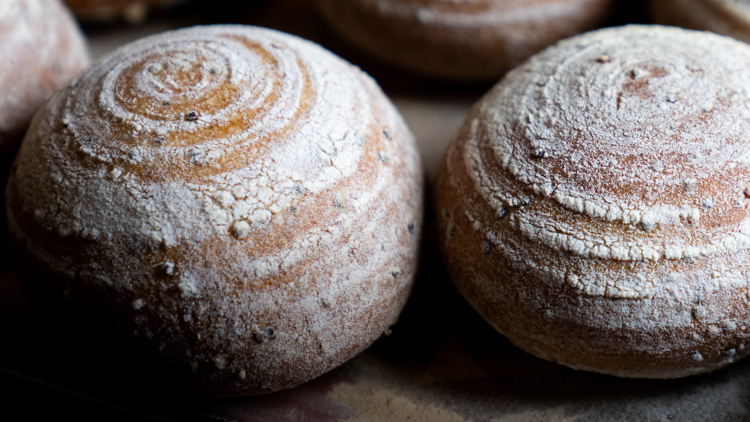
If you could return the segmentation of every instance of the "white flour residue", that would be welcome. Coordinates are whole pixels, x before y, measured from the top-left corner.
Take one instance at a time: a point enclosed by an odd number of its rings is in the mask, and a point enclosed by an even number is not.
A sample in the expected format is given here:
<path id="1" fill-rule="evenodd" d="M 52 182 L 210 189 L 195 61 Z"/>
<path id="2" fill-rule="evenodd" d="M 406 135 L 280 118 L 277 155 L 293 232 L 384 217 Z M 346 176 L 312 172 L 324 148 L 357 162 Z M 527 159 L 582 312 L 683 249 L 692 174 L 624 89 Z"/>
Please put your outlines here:
<path id="1" fill-rule="evenodd" d="M 94 163 L 107 163 L 99 171 L 103 180 L 111 179 L 115 184 L 105 183 L 100 189 L 123 189 L 132 193 L 134 201 L 161 199 L 185 188 L 166 184 L 164 193 L 151 192 L 160 184 L 143 184 L 143 176 L 136 176 L 142 166 L 150 174 L 158 174 L 158 167 L 181 169 L 182 173 L 218 166 L 228 157 L 253 151 L 261 156 L 252 161 L 236 163 L 236 172 L 221 172 L 197 183 L 186 180 L 184 186 L 195 193 L 190 205 L 175 202 L 170 211 L 178 221 L 189 217 L 196 201 L 205 212 L 204 229 L 176 235 L 182 239 L 227 232 L 240 219 L 251 225 L 264 223 L 306 194 L 316 194 L 352 174 L 364 151 L 362 137 L 370 123 L 365 117 L 370 113 L 366 100 L 351 108 L 330 109 L 348 98 L 363 98 L 367 95 L 356 81 L 340 77 L 339 62 L 332 62 L 326 67 L 317 65 L 311 56 L 319 51 L 307 52 L 272 32 L 258 42 L 245 41 L 229 28 L 224 28 L 206 42 L 198 31 L 173 33 L 149 48 L 138 48 L 148 43 L 143 40 L 110 55 L 70 86 L 75 97 L 61 97 L 50 105 L 52 113 L 62 113 L 61 121 L 68 135 L 62 143 L 59 139 L 39 139 L 64 168 L 66 149 L 75 148 L 88 155 Z M 102 232 L 124 224 L 118 217 L 111 221 L 107 218 L 90 219 L 85 223 Z M 50 221 L 43 223 L 51 227 L 65 225 L 73 216 L 62 209 L 45 214 Z M 230 133 L 204 139 L 200 136 L 216 127 L 229 127 Z M 31 208 L 59 206 L 44 200 L 37 206 L 30 201 L 24 205 Z M 264 55 L 249 54 L 247 45 L 264 50 Z M 315 98 L 303 98 L 303 92 L 315 86 Z M 102 118 L 89 118 L 91 109 L 101 110 Z M 224 95 L 217 100 L 213 91 L 222 86 Z M 267 148 L 264 141 L 272 139 L 274 148 Z M 47 120 L 50 131 L 59 123 Z M 158 218 L 145 218 L 158 227 Z M 114 133 L 110 121 L 120 123 Z M 319 139 L 313 145 L 306 141 L 311 138 Z M 29 186 L 28 192 L 36 191 L 37 186 Z M 23 183 L 34 184 L 35 177 Z M 176 49 L 176 55 L 164 54 Z M 301 124 L 293 120 L 305 117 Z M 276 100 L 269 105 L 271 95 Z"/>
<path id="2" fill-rule="evenodd" d="M 93 242 L 98 257 L 107 261 L 107 265 L 80 265 L 66 255 L 68 250 L 40 243 L 23 231 L 17 215 L 9 213 L 11 231 L 30 252 L 57 274 L 99 282 L 112 287 L 131 310 L 164 315 L 164 325 L 141 324 L 138 332 L 149 338 L 151 331 L 161 330 L 165 350 L 184 358 L 185 344 L 199 340 L 188 365 L 194 370 L 206 364 L 226 375 L 235 371 L 242 389 L 259 388 L 259 377 L 265 378 L 263 388 L 279 388 L 321 374 L 371 343 L 399 313 L 413 281 L 421 220 L 421 165 L 413 138 L 393 106 L 368 76 L 315 45 L 275 31 L 239 26 L 213 26 L 174 31 L 138 41 L 113 52 L 53 96 L 34 125 L 20 153 L 10 204 L 58 239 Z M 127 297 L 133 291 L 157 289 L 154 297 Z M 308 359 L 298 370 L 287 362 Z M 240 348 L 244 353 L 223 353 Z"/>
<path id="3" fill-rule="evenodd" d="M 750 47 L 727 37 L 672 28 L 631 26 L 597 31 L 560 42 L 512 71 L 476 105 L 447 151 L 444 174 L 439 177 L 440 234 L 459 290 L 492 325 L 528 352 L 572 367 L 631 377 L 672 378 L 713 370 L 746 355 L 750 328 L 748 285 L 750 272 L 750 164 L 748 157 L 750 114 Z"/>
<path id="4" fill-rule="evenodd" d="M 481 108 L 481 129 L 476 124 L 466 148 L 465 163 L 476 175 L 475 184 L 496 210 L 513 207 L 518 195 L 514 192 L 516 183 L 574 213 L 596 220 L 623 224 L 637 228 L 631 240 L 620 239 L 620 224 L 612 224 L 611 235 L 596 238 L 577 228 L 578 220 L 557 222 L 555 227 L 543 227 L 547 217 L 530 212 L 520 217 L 529 228 L 527 235 L 579 255 L 622 260 L 676 258 L 735 251 L 750 246 L 747 221 L 737 221 L 734 226 L 709 232 L 701 229 L 706 219 L 738 207 L 742 215 L 748 204 L 743 192 L 746 183 L 740 174 L 749 168 L 744 139 L 749 118 L 750 77 L 740 70 L 748 65 L 736 51 L 743 46 L 729 41 L 717 48 L 713 40 L 697 35 L 695 45 L 674 44 L 669 53 L 661 52 L 654 43 L 639 44 L 640 33 L 636 28 L 619 37 L 608 37 L 604 31 L 580 49 L 575 41 L 543 54 L 526 69 L 512 74 L 486 97 L 484 104 L 499 104 Z M 512 184 L 498 178 L 477 152 L 486 147 L 493 148 L 495 159 L 514 180 Z M 669 231 L 675 242 L 636 235 Z M 663 30 L 658 32 L 668 43 L 676 34 Z M 701 123 L 710 117 L 711 124 Z M 605 245 L 603 239 L 613 239 Z"/>

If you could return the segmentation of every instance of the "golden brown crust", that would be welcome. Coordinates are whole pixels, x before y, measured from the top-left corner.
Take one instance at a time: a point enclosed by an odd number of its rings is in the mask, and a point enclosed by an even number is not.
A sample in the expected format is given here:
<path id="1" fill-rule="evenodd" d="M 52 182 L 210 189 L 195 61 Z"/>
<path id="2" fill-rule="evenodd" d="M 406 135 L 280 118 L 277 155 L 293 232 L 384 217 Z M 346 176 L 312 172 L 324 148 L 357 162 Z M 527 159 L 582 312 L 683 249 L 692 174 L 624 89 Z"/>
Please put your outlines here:
<path id="1" fill-rule="evenodd" d="M 64 85 L 87 65 L 89 61 L 88 49 L 83 35 L 69 12 L 60 4 L 59 0 L 6 0 L 0 7 L 0 59 L 0 105 L 0 153 L 16 149 L 34 114 L 43 101 L 57 89 Z"/>
<path id="2" fill-rule="evenodd" d="M 52 99 L 35 120 L 14 167 L 7 193 L 10 225 L 24 280 L 33 297 L 65 316 L 76 339 L 110 359 L 193 395 L 234 396 L 265 393 L 294 386 L 328 371 L 368 346 L 396 319 L 410 291 L 416 267 L 416 249 L 421 223 L 421 167 L 413 138 L 393 106 L 369 77 L 317 46 L 275 31 L 239 26 L 213 26 L 166 33 L 130 44 L 106 57 Z"/>
<path id="3" fill-rule="evenodd" d="M 598 31 L 559 43 L 510 73 L 475 107 L 449 147 L 437 182 L 436 211 L 445 259 L 459 291 L 497 329 L 518 346 L 538 356 L 576 368 L 629 377 L 673 378 L 716 369 L 746 355 L 750 330 L 748 283 L 750 248 L 750 171 L 747 153 L 749 117 L 743 112 L 750 97 L 750 81 L 740 69 L 750 64 L 750 47 L 724 37 L 659 27 L 626 27 Z"/>
<path id="4" fill-rule="evenodd" d="M 331 26 L 353 43 L 385 61 L 423 73 L 439 77 L 470 80 L 494 80 L 541 49 L 561 39 L 598 27 L 607 16 L 613 4 L 611 0 L 571 0 L 511 1 L 476 0 L 450 1 L 428 0 L 358 0 L 342 2 L 335 0 L 316 0 L 320 10 Z"/>

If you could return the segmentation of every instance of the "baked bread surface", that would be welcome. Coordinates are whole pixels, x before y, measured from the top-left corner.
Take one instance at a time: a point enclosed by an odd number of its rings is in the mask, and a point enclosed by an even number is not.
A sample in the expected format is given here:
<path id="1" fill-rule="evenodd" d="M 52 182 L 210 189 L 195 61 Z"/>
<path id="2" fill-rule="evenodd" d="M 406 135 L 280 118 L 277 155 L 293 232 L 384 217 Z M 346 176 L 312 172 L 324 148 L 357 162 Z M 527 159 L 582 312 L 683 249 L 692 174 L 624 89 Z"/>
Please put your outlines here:
<path id="1" fill-rule="evenodd" d="M 352 0 L 344 2 L 333 0 L 316 0 L 320 10 L 331 26 L 354 44 L 383 60 L 422 73 L 439 77 L 472 80 L 495 80 L 533 54 L 558 40 L 598 27 L 606 18 L 614 2 L 610 0 L 370 0 Z"/>
<path id="2" fill-rule="evenodd" d="M 56 90 L 66 84 L 89 63 L 88 48 L 83 35 L 68 10 L 62 6 L 59 0 L 4 0 L 0 7 L 0 93 L 0 152 L 7 151 L 17 147 L 35 112 L 42 102 Z"/>
<path id="3" fill-rule="evenodd" d="M 750 42 L 750 2 L 739 0 L 650 0 L 650 8 L 653 19 L 657 24 L 671 25 L 700 30 L 706 30 L 738 39 L 745 42 Z"/>
<path id="4" fill-rule="evenodd" d="M 118 365 L 123 365 L 193 395 L 230 396 L 264 393 L 290 387 L 324 373 L 367 347 L 397 318 L 412 286 L 422 214 L 422 170 L 414 140 L 397 111 L 367 75 L 312 43 L 271 30 L 237 26 L 190 28 L 143 39 L 113 52 L 53 96 L 36 117 L 13 168 L 7 192 L 10 227 L 22 279 L 32 298 L 52 310 L 51 318 L 63 318 L 76 340 Z"/>
<path id="5" fill-rule="evenodd" d="M 123 18 L 130 23 L 136 24 L 141 22 L 146 18 L 149 11 L 156 8 L 168 8 L 178 3 L 186 1 L 187 0 L 65 0 L 65 1 L 78 18 L 84 21 L 106 21 Z"/>
<path id="6" fill-rule="evenodd" d="M 572 367 L 628 377 L 673 378 L 716 369 L 746 355 L 750 330 L 748 294 L 750 231 L 750 140 L 748 136 L 750 125 L 750 46 L 725 37 L 673 28 L 632 26 L 598 31 L 559 42 L 511 72 L 476 105 L 448 148 L 437 183 L 436 198 L 438 232 L 447 265 L 460 292 L 490 324 L 525 351 Z"/>

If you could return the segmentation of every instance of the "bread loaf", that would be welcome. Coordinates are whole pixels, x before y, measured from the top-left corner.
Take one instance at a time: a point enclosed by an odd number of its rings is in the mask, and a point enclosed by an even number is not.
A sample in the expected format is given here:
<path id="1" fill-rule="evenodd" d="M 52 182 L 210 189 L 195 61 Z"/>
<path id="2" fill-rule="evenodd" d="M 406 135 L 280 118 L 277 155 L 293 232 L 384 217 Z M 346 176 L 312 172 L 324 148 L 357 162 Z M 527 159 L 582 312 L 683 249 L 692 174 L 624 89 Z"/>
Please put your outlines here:
<path id="1" fill-rule="evenodd" d="M 750 42 L 750 3 L 744 1 L 730 0 L 651 0 L 649 4 L 654 22 L 661 24 L 677 26 L 691 29 L 706 30 L 720 34 L 727 35 L 746 42 Z"/>
<path id="2" fill-rule="evenodd" d="M 4 0 L 0 6 L 0 90 L 0 153 L 17 148 L 35 112 L 42 102 L 57 89 L 68 83 L 70 79 L 87 66 L 89 59 L 87 45 L 81 32 L 68 10 L 63 7 L 58 0 Z"/>
<path id="3" fill-rule="evenodd" d="M 124 19 L 129 22 L 135 24 L 142 22 L 147 17 L 148 11 L 157 8 L 168 8 L 186 0 L 65 0 L 78 18 L 84 21 L 108 21 L 118 19 Z"/>
<path id="4" fill-rule="evenodd" d="M 610 0 L 450 0 L 351 0 L 342 2 L 337 0 L 316 0 L 319 9 L 330 25 L 354 44 L 383 60 L 418 72 L 439 77 L 469 80 L 495 80 L 533 54 L 556 41 L 597 27 L 605 20 L 614 2 Z"/>
<path id="5" fill-rule="evenodd" d="M 422 214 L 422 171 L 414 140 L 395 108 L 367 75 L 314 44 L 275 31 L 241 26 L 208 26 L 160 34 L 129 44 L 105 57 L 49 100 L 35 119 L 15 163 L 7 191 L 10 226 L 21 277 L 32 298 L 52 310 L 50 318 L 63 319 L 77 341 L 108 359 L 187 393 L 204 396 L 234 396 L 264 393 L 288 388 L 322 374 L 363 350 L 396 320 L 412 286 Z"/>
<path id="6" fill-rule="evenodd" d="M 437 183 L 436 206 L 439 236 L 447 265 L 459 290 L 487 321 L 519 347 L 537 356 L 575 368 L 628 377 L 673 378 L 717 369 L 746 355 L 750 330 L 748 280 L 750 273 L 750 96 L 750 46 L 725 37 L 673 28 L 632 26 L 602 30 L 565 40 L 537 55 L 507 75 L 474 108 L 448 148 Z"/>

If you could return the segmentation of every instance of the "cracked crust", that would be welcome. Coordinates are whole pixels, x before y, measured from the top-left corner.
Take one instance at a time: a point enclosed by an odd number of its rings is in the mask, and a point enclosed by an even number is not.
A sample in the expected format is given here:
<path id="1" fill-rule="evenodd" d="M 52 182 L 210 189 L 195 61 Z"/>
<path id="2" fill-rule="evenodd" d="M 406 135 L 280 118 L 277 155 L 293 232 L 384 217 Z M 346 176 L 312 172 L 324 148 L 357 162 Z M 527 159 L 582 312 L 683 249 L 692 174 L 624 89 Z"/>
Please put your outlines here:
<path id="1" fill-rule="evenodd" d="M 422 215 L 422 171 L 414 140 L 395 108 L 367 75 L 314 44 L 274 31 L 242 26 L 213 26 L 174 31 L 141 40 L 111 53 L 50 99 L 35 119 L 14 166 L 7 192 L 10 227 L 24 283 L 34 298 L 66 319 L 76 339 L 111 359 L 192 395 L 233 396 L 265 393 L 297 385 L 330 370 L 370 345 L 397 318 L 413 283 Z"/>
<path id="2" fill-rule="evenodd" d="M 446 78 L 470 80 L 495 80 L 533 54 L 561 39 L 596 28 L 606 19 L 614 2 L 610 0 L 404 0 L 316 0 L 319 9 L 331 26 L 354 44 L 383 60 L 421 73 Z"/>
<path id="3" fill-rule="evenodd" d="M 631 26 L 598 31 L 558 43 L 510 73 L 477 104 L 447 150 L 437 185 L 438 230 L 446 260 L 459 290 L 488 322 L 522 348 L 538 356 L 576 368 L 629 377 L 672 378 L 713 370 L 746 355 L 750 328 L 748 281 L 750 274 L 750 142 L 747 135 L 750 124 L 750 79 L 744 70 L 750 65 L 750 46 L 728 38 L 672 28 Z"/>

